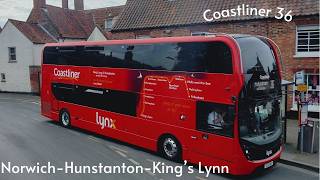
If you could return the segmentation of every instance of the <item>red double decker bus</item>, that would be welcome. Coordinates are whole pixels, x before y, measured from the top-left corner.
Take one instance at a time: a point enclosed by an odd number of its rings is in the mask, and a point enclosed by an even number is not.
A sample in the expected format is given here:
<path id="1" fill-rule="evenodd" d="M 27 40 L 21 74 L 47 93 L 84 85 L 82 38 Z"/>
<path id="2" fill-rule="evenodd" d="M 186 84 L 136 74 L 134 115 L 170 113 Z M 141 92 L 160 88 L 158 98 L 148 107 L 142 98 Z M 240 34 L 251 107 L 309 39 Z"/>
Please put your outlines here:
<path id="1" fill-rule="evenodd" d="M 157 151 L 169 160 L 177 160 L 182 159 L 195 164 L 201 163 L 210 166 L 228 166 L 231 174 L 239 175 L 250 174 L 258 168 L 269 168 L 274 165 L 279 158 L 282 150 L 281 145 L 280 110 L 279 105 L 281 97 L 281 80 L 278 50 L 273 42 L 267 38 L 244 35 L 233 35 L 218 34 L 209 36 L 160 38 L 140 40 L 114 40 L 99 42 L 81 42 L 46 44 L 43 53 L 41 102 L 41 111 L 43 115 L 55 121 L 59 121 L 65 127 L 74 126 L 145 148 L 153 151 Z"/>

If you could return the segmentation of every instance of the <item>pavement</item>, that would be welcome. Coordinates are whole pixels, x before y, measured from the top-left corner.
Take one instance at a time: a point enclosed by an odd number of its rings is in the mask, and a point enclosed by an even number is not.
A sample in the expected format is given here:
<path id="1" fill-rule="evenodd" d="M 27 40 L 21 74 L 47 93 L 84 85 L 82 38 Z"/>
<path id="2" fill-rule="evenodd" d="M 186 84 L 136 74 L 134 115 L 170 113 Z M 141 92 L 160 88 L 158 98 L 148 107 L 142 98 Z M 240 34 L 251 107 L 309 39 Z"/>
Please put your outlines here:
<path id="1" fill-rule="evenodd" d="M 299 166 L 303 166 L 303 167 L 308 169 L 312 169 L 319 172 L 319 152 L 315 153 L 310 153 L 300 152 L 297 148 L 298 133 L 299 129 L 298 124 L 298 120 L 288 119 L 287 122 L 287 136 L 286 143 L 284 147 L 284 150 L 282 154 L 281 158 L 284 162 L 285 163 Z"/>
<path id="2" fill-rule="evenodd" d="M 139 165 L 145 167 L 149 167 L 155 162 L 160 162 L 173 167 L 183 166 L 183 176 L 178 178 L 176 173 L 154 173 L 150 171 L 140 174 L 131 174 L 127 173 L 123 174 L 67 174 L 62 172 L 58 172 L 54 174 L 18 174 L 0 173 L 0 180 L 54 180 L 58 179 L 83 180 L 102 180 L 100 179 L 121 180 L 172 180 L 176 179 L 193 180 L 207 180 L 236 179 L 240 178 L 245 179 L 259 179 L 263 180 L 272 179 L 272 180 L 283 179 L 298 180 L 302 179 L 319 180 L 319 174 L 308 170 L 279 163 L 271 170 L 245 177 L 238 177 L 223 175 L 211 174 L 208 178 L 194 167 L 194 173 L 190 174 L 186 173 L 187 167 L 181 164 L 168 161 L 149 151 L 130 145 L 104 137 L 99 136 L 79 129 L 66 129 L 48 119 L 41 116 L 39 109 L 40 107 L 39 98 L 35 96 L 19 94 L 8 94 L 0 93 L 0 161 L 6 163 L 10 162 L 14 165 L 34 165 L 38 163 L 43 164 L 49 162 L 56 166 L 63 166 L 65 162 L 73 162 L 77 165 L 96 165 L 100 163 L 111 166 L 117 166 L 123 163 L 134 166 Z"/>

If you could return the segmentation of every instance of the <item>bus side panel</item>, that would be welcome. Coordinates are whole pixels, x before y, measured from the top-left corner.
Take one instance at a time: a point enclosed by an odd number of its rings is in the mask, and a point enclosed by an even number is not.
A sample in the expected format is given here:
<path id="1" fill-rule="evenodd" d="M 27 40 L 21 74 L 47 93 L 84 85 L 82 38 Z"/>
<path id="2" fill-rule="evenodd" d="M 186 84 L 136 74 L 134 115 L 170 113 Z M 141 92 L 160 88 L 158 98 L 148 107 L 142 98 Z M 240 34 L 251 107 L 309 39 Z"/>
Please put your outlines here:
<path id="1" fill-rule="evenodd" d="M 156 142 L 154 138 L 138 135 L 140 134 L 132 133 L 132 129 L 137 129 L 137 126 L 143 126 L 143 120 L 130 116 L 126 116 L 101 110 L 90 108 L 69 103 L 61 102 L 61 107 L 68 109 L 71 115 L 71 120 L 72 126 L 87 130 L 89 131 L 125 142 L 146 148 L 153 151 L 156 151 Z"/>

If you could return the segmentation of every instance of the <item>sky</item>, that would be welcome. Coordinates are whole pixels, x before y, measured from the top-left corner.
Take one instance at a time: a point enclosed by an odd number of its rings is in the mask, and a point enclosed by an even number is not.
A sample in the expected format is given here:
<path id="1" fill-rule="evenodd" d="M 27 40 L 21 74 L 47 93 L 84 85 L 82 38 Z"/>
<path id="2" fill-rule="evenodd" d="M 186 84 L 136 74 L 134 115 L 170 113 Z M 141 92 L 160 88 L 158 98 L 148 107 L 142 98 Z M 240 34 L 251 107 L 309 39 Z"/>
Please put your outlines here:
<path id="1" fill-rule="evenodd" d="M 0 27 L 4 26 L 8 18 L 13 19 L 24 21 L 26 20 L 32 8 L 33 4 L 33 0 L 0 0 Z M 103 7 L 121 5 L 125 4 L 126 0 L 84 0 L 85 5 L 85 9 L 90 9 Z M 46 0 L 47 4 L 48 4 L 61 7 L 61 1 L 63 0 Z M 69 0 L 69 8 L 74 8 L 73 0 Z"/>

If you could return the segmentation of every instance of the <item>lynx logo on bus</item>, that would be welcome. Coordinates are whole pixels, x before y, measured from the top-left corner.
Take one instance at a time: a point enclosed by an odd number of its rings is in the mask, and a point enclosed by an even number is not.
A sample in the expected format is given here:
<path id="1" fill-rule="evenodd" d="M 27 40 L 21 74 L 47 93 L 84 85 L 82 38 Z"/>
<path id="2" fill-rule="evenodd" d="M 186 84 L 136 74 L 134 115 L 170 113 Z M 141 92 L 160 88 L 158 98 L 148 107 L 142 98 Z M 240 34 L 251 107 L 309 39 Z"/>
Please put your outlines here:
<path id="1" fill-rule="evenodd" d="M 98 112 L 96 112 L 96 123 L 101 126 L 101 129 L 104 129 L 105 127 L 109 128 L 116 129 L 115 122 L 116 121 L 110 118 L 106 117 L 104 117 L 100 116 Z"/>
<path id="2" fill-rule="evenodd" d="M 65 70 L 60 70 L 56 68 L 54 70 L 54 76 L 65 78 L 78 79 L 79 79 L 80 75 L 80 72 L 76 72 L 69 69 Z"/>

